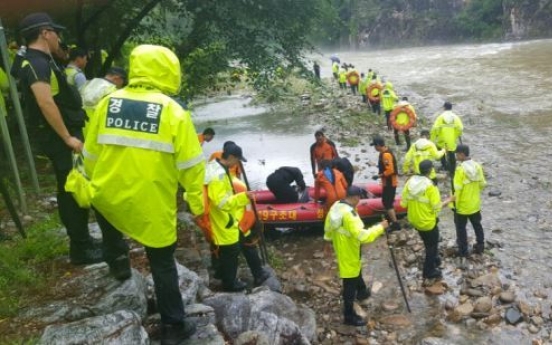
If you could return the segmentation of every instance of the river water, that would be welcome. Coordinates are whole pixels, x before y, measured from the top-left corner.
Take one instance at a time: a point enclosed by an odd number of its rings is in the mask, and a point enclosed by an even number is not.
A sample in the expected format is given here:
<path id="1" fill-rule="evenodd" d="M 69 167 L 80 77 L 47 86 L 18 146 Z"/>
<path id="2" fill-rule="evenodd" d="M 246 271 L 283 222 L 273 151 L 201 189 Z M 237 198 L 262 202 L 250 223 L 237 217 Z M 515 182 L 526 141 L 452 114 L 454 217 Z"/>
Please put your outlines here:
<path id="1" fill-rule="evenodd" d="M 518 297 L 533 306 L 540 304 L 546 317 L 550 312 L 550 301 L 533 296 L 535 289 L 543 290 L 550 296 L 552 292 L 551 258 L 552 234 L 551 198 L 552 176 L 549 169 L 552 161 L 552 141 L 548 134 L 552 126 L 552 40 L 539 40 L 526 42 L 409 48 L 369 52 L 343 52 L 337 54 L 342 62 L 353 63 L 361 72 L 371 68 L 393 83 L 398 94 L 409 98 L 416 108 L 421 121 L 429 126 L 446 99 L 454 104 L 454 111 L 461 116 L 465 127 L 463 141 L 471 147 L 473 160 L 483 163 L 489 185 L 484 195 L 482 212 L 486 238 L 501 243 L 503 248 L 491 250 L 501 264 L 501 280 L 517 292 Z M 321 126 L 295 114 L 285 114 L 274 109 L 247 107 L 248 98 L 231 97 L 194 109 L 194 120 L 199 131 L 208 125 L 214 127 L 217 133 L 215 140 L 203 146 L 207 154 L 219 149 L 225 140 L 233 140 L 244 148 L 244 154 L 248 159 L 247 168 L 248 176 L 255 188 L 262 188 L 267 175 L 283 164 L 301 167 L 308 183 L 312 184 L 308 149 L 314 140 L 313 132 Z M 529 343 L 534 336 L 505 327 L 501 332 L 474 332 L 468 336 L 452 327 L 444 338 L 455 344 L 510 344 Z M 320 62 L 323 78 L 330 78 L 330 54 L 314 57 Z M 443 217 L 444 231 L 453 234 L 452 220 L 448 212 Z M 375 154 L 368 146 L 363 154 L 375 161 Z M 487 191 L 501 192 L 499 197 L 488 197 Z M 430 303 L 421 303 L 418 308 L 431 308 Z M 430 329 L 432 324 L 419 324 Z M 471 239 L 473 234 L 468 226 Z"/>

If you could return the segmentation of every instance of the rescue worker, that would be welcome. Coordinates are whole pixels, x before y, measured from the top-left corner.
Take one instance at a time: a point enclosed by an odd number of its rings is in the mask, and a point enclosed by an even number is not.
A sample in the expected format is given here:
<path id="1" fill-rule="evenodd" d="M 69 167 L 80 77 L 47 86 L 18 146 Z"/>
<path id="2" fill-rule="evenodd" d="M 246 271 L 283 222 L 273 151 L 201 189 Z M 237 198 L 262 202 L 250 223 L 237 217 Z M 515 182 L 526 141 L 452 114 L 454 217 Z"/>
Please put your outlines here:
<path id="1" fill-rule="evenodd" d="M 346 65 L 345 64 L 340 68 L 339 73 L 339 83 L 340 87 L 342 90 L 346 90 L 347 88 L 347 73 L 348 73 Z"/>
<path id="2" fill-rule="evenodd" d="M 406 125 L 411 121 L 416 121 L 417 117 L 414 108 L 408 101 L 408 97 L 402 97 L 401 101 L 395 105 L 394 109 L 399 108 L 406 108 L 414 114 L 414 120 L 410 119 L 408 115 L 404 112 L 399 112 L 396 117 L 395 122 L 398 125 L 402 126 Z M 410 131 L 408 130 L 403 131 L 404 135 L 406 144 L 406 152 L 410 149 L 411 144 Z M 399 135 L 399 130 L 396 128 L 394 128 L 394 138 L 397 146 L 401 145 Z M 417 125 L 415 122 L 413 126 Z"/>
<path id="3" fill-rule="evenodd" d="M 481 223 L 481 190 L 486 187 L 486 180 L 481 165 L 471 159 L 469 146 L 460 144 L 456 148 L 456 157 L 459 162 L 454 177 L 454 189 L 455 223 L 459 256 L 464 257 L 469 256 L 466 229 L 467 221 L 469 220 L 474 230 L 476 237 L 476 243 L 473 248 L 474 254 L 481 254 L 484 250 L 484 232 Z"/>
<path id="4" fill-rule="evenodd" d="M 353 95 L 357 94 L 360 78 L 358 71 L 353 67 L 355 66 L 351 66 L 351 70 L 347 72 L 347 80 L 350 86 Z"/>
<path id="5" fill-rule="evenodd" d="M 210 207 L 209 218 L 212 232 L 213 244 L 217 247 L 220 267 L 219 271 L 222 281 L 223 291 L 235 292 L 244 290 L 248 285 L 237 278 L 238 260 L 239 251 L 243 251 L 242 245 L 245 241 L 239 227 L 239 222 L 245 208 L 253 197 L 252 192 L 248 191 L 235 193 L 231 177 L 228 171 L 229 168 L 246 160 L 243 156 L 242 150 L 237 144 L 229 144 L 224 147 L 222 157 L 208 163 L 204 183 L 207 187 L 207 195 Z M 263 270 L 261 262 L 255 247 L 250 247 L 244 254 L 251 254 L 251 258 L 246 255 L 246 260 L 253 275 L 255 284 L 258 285 L 268 278 L 267 272 Z"/>
<path id="6" fill-rule="evenodd" d="M 84 131 L 84 135 L 86 138 L 88 123 L 93 116 L 97 105 L 104 97 L 123 87 L 127 82 L 127 73 L 123 68 L 117 67 L 111 67 L 103 78 L 95 78 L 86 83 L 81 90 L 81 94 L 83 102 L 83 107 L 87 115 L 87 119 Z"/>
<path id="7" fill-rule="evenodd" d="M 214 138 L 215 134 L 215 132 L 213 128 L 209 127 L 207 128 L 205 128 L 202 133 L 198 134 L 198 139 L 202 147 L 205 142 L 209 142 Z"/>
<path id="8" fill-rule="evenodd" d="M 441 264 L 441 260 L 438 254 L 439 231 L 438 224 L 438 215 L 444 205 L 450 202 L 450 198 L 442 202 L 439 190 L 428 177 L 433 168 L 433 163 L 429 160 L 423 160 L 418 167 L 420 174 L 412 176 L 406 183 L 402 191 L 401 206 L 407 208 L 407 219 L 418 232 L 424 244 L 425 250 L 425 259 L 423 267 L 423 286 L 429 286 L 433 285 L 435 281 L 442 278 L 442 274 L 439 268 Z"/>
<path id="9" fill-rule="evenodd" d="M 72 264 L 90 264 L 102 261 L 102 252 L 100 247 L 93 241 L 88 228 L 88 209 L 80 208 L 71 194 L 65 191 L 65 182 L 73 165 L 72 152 L 82 152 L 83 143 L 82 128 L 84 124 L 85 113 L 82 109 L 82 103 L 78 93 L 67 84 L 66 76 L 53 60 L 52 54 L 58 50 L 60 37 L 59 32 L 65 28 L 55 23 L 46 13 L 34 13 L 25 17 L 20 24 L 20 33 L 28 46 L 25 56 L 21 60 L 21 66 L 17 68 L 22 88 L 22 96 L 25 100 L 25 110 L 29 123 L 31 136 L 37 149 L 47 156 L 52 164 L 57 183 L 57 199 L 59 216 L 67 231 L 70 241 L 69 255 Z"/>
<path id="10" fill-rule="evenodd" d="M 83 71 L 86 67 L 88 60 L 88 52 L 82 48 L 76 47 L 69 50 L 69 62 L 65 70 L 67 76 L 67 80 L 68 84 L 75 87 L 80 91 L 84 86 L 86 82 L 86 77 Z"/>
<path id="11" fill-rule="evenodd" d="M 310 150 L 310 156 L 312 172 L 314 178 L 316 178 L 317 167 L 319 171 L 319 165 L 322 160 L 331 160 L 335 158 L 339 158 L 336 147 L 335 143 L 327 138 L 322 130 L 317 130 L 314 135 L 316 141 L 311 145 Z"/>
<path id="12" fill-rule="evenodd" d="M 445 149 L 438 150 L 435 144 L 429 140 L 430 132 L 427 130 L 421 130 L 421 136 L 410 148 L 406 154 L 403 165 L 403 174 L 410 174 L 412 170 L 416 174 L 420 174 L 419 169 L 419 164 L 424 160 L 431 160 L 431 161 L 440 159 L 445 153 Z M 435 169 L 431 170 L 429 177 L 436 186 L 437 182 Z"/>
<path id="13" fill-rule="evenodd" d="M 360 96 L 361 94 L 362 102 L 363 104 L 367 103 L 368 100 L 366 92 L 367 92 L 367 88 L 369 81 L 366 77 L 364 73 L 361 73 L 360 77 L 359 90 Z"/>
<path id="14" fill-rule="evenodd" d="M 336 80 L 338 83 L 339 85 L 339 63 L 337 61 L 333 61 L 332 64 L 332 73 L 334 80 Z"/>
<path id="15" fill-rule="evenodd" d="M 361 245 L 373 242 L 384 232 L 388 225 L 386 219 L 378 224 L 366 229 L 362 220 L 357 214 L 356 209 L 363 193 L 362 189 L 356 186 L 350 186 L 347 190 L 346 197 L 331 207 L 325 219 L 324 230 L 324 240 L 332 242 L 338 265 L 339 275 L 342 280 L 343 286 L 342 291 L 344 323 L 353 326 L 363 326 L 367 323 L 353 309 L 355 299 L 362 303 L 370 297 L 370 292 L 362 276 Z"/>
<path id="16" fill-rule="evenodd" d="M 320 66 L 316 60 L 313 64 L 313 68 L 314 74 L 316 80 L 320 80 L 321 79 L 320 72 Z"/>
<path id="17" fill-rule="evenodd" d="M 431 130 L 431 140 L 436 144 L 439 149 L 444 148 L 446 151 L 446 155 L 441 160 L 442 167 L 448 171 L 452 180 L 454 176 L 456 165 L 455 152 L 457 143 L 461 136 L 463 131 L 463 125 L 459 116 L 452 112 L 452 104 L 448 101 L 444 103 L 444 112 L 437 117 Z"/>
<path id="18" fill-rule="evenodd" d="M 185 315 L 174 256 L 177 243 L 176 222 L 177 205 L 175 197 L 179 184 L 185 188 L 190 211 L 199 220 L 204 212 L 202 187 L 205 169 L 202 151 L 189 113 L 168 95 L 178 94 L 181 83 L 180 62 L 174 53 L 167 48 L 153 45 L 140 45 L 132 50 L 129 60 L 130 69 L 128 87 L 114 92 L 100 101 L 89 126 L 88 137 L 84 148 L 85 168 L 90 180 L 92 192 L 92 201 L 104 240 L 104 257 L 115 279 L 124 280 L 131 276 L 128 246 L 123 238 L 124 234 L 144 245 L 152 273 L 157 304 L 163 326 L 161 344 L 178 344 L 195 332 L 195 325 L 184 321 Z"/>
<path id="19" fill-rule="evenodd" d="M 381 103 L 383 106 L 384 113 L 386 118 L 386 122 L 388 130 L 393 130 L 389 120 L 390 119 L 390 115 L 395 106 L 396 102 L 398 101 L 398 97 L 394 91 L 392 83 L 388 81 L 384 85 L 384 87 L 381 96 Z"/>
<path id="20" fill-rule="evenodd" d="M 370 93 L 368 96 L 370 107 L 371 105 L 372 112 L 376 114 L 381 115 L 381 108 L 380 106 L 381 96 L 380 92 L 382 88 L 381 84 L 379 81 L 377 74 L 374 73 L 372 77 L 371 81 L 366 92 Z"/>
<path id="21" fill-rule="evenodd" d="M 369 145 L 374 147 L 379 154 L 378 163 L 378 168 L 379 174 L 373 177 L 379 178 L 383 187 L 382 192 L 382 203 L 386 211 L 388 218 L 391 221 L 390 228 L 393 232 L 401 229 L 400 225 L 398 222 L 394 208 L 394 204 L 398 179 L 397 162 L 395 156 L 385 144 L 384 139 L 377 135 Z"/>
<path id="22" fill-rule="evenodd" d="M 325 209 L 327 210 L 337 201 L 345 197 L 348 186 L 346 179 L 340 171 L 332 167 L 331 161 L 327 160 L 323 160 L 320 165 L 321 169 L 317 174 L 315 181 L 314 194 L 314 199 L 317 203 L 321 198 L 321 189 L 324 189 L 326 193 L 325 203 Z"/>
<path id="23" fill-rule="evenodd" d="M 226 141 L 223 145 L 223 150 L 213 152 L 210 157 L 208 161 L 212 161 L 216 159 L 221 159 L 222 157 L 223 151 L 225 146 L 230 145 L 235 145 L 235 142 L 231 141 Z M 242 173 L 240 164 L 238 164 L 228 168 L 228 170 L 231 176 L 240 179 Z"/>
<path id="24" fill-rule="evenodd" d="M 266 184 L 269 189 L 274 195 L 277 203 L 295 203 L 299 201 L 299 196 L 298 192 L 301 193 L 305 192 L 306 187 L 301 170 L 295 167 L 289 167 L 285 166 L 279 168 L 267 177 Z M 295 182 L 298 189 L 297 190 L 290 185 Z"/>
<path id="25" fill-rule="evenodd" d="M 332 167 L 340 171 L 344 176 L 347 182 L 347 185 L 350 186 L 352 185 L 354 177 L 354 168 L 350 161 L 346 158 L 345 157 L 341 158 L 335 158 L 331 161 Z"/>

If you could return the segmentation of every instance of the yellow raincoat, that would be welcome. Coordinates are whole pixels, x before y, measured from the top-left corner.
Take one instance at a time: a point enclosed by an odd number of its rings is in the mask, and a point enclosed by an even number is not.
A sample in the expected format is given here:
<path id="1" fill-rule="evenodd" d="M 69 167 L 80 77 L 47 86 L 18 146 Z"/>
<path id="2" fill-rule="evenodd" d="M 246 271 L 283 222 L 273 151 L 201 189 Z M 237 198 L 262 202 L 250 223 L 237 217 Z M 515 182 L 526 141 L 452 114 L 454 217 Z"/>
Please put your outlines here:
<path id="1" fill-rule="evenodd" d="M 403 173 L 408 174 L 411 170 L 416 174 L 420 174 L 419 168 L 419 164 L 424 160 L 431 160 L 431 161 L 440 159 L 445 153 L 445 150 L 437 150 L 436 145 L 428 139 L 424 138 L 420 138 L 411 146 L 406 154 L 405 159 L 403 165 Z M 436 177 L 435 169 L 432 170 L 429 175 L 430 180 Z"/>
<path id="2" fill-rule="evenodd" d="M 89 125 L 88 136 L 84 146 L 85 169 L 91 181 L 92 205 L 117 229 L 146 246 L 157 248 L 169 246 L 176 241 L 176 224 L 177 202 L 175 197 L 179 182 L 186 190 L 192 215 L 201 215 L 204 211 L 202 188 L 205 170 L 202 150 L 189 113 L 167 95 L 176 94 L 180 87 L 181 75 L 179 59 L 168 48 L 150 45 L 140 45 L 132 51 L 130 58 L 129 86 L 111 94 L 100 102 Z"/>
<path id="3" fill-rule="evenodd" d="M 207 163 L 204 183 L 207 185 L 209 204 L 210 204 L 209 217 L 213 238 L 214 245 L 230 245 L 239 242 L 239 223 L 244 213 L 244 207 L 249 204 L 249 199 L 245 192 L 238 193 L 234 193 L 230 176 L 222 165 L 216 160 Z"/>
<path id="4" fill-rule="evenodd" d="M 486 182 L 481 165 L 470 159 L 458 164 L 455 172 L 454 179 L 455 196 L 456 198 L 455 204 L 457 213 L 463 215 L 471 215 L 481 210 L 481 200 L 480 198 L 481 190 L 485 188 Z"/>
<path id="5" fill-rule="evenodd" d="M 398 100 L 398 97 L 395 92 L 394 92 L 392 83 L 388 82 L 387 81 L 384 85 L 384 90 L 382 91 L 381 98 L 382 96 L 381 101 L 384 111 L 388 112 L 392 111 L 395 105 Z"/>
<path id="6" fill-rule="evenodd" d="M 462 135 L 463 129 L 463 125 L 461 119 L 451 111 L 446 111 L 439 115 L 436 119 L 431 130 L 431 135 L 430 139 L 440 148 L 446 148 L 447 151 L 455 151 L 456 149 L 458 138 Z"/>
<path id="7" fill-rule="evenodd" d="M 383 226 L 379 224 L 367 229 L 364 228 L 364 224 L 352 206 L 342 201 L 333 204 L 328 213 L 325 220 L 324 231 L 324 240 L 328 241 L 332 241 L 338 264 L 340 278 L 354 278 L 359 276 L 361 269 L 361 263 L 360 248 L 361 244 L 369 243 L 374 241 L 385 231 Z"/>
<path id="8" fill-rule="evenodd" d="M 435 227 L 437 218 L 441 208 L 440 191 L 427 176 L 415 175 L 408 180 L 402 191 L 401 206 L 407 208 L 407 216 L 408 220 L 414 227 L 417 231 L 430 231 Z"/>

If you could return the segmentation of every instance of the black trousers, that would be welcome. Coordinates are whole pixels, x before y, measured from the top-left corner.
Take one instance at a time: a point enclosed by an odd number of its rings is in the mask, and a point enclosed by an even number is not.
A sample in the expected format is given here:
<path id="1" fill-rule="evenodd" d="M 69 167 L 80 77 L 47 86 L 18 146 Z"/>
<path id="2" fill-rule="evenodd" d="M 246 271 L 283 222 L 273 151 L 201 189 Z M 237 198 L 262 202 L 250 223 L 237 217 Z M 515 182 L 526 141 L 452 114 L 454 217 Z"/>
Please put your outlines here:
<path id="1" fill-rule="evenodd" d="M 68 236 L 70 240 L 70 254 L 73 255 L 92 246 L 92 239 L 89 233 L 88 225 L 89 209 L 80 208 L 71 194 L 65 191 L 65 185 L 68 175 L 72 168 L 73 163 L 71 149 L 55 134 L 49 133 L 40 143 L 42 150 L 52 163 L 57 184 L 57 194 L 58 212 L 61 220 L 67 231 Z M 78 134 L 71 131 L 74 136 L 81 138 Z"/>
<path id="2" fill-rule="evenodd" d="M 381 113 L 380 101 L 376 102 L 369 101 L 371 108 L 372 112 L 377 114 L 380 115 Z"/>
<path id="3" fill-rule="evenodd" d="M 281 178 L 276 174 L 272 174 L 268 176 L 268 177 L 266 182 L 267 186 L 271 192 L 275 195 L 277 203 L 294 203 L 298 201 L 298 194 L 294 188 L 288 183 Z"/>
<path id="4" fill-rule="evenodd" d="M 342 278 L 343 284 L 342 296 L 344 304 L 344 316 L 349 316 L 354 315 L 354 311 L 353 306 L 355 298 L 363 299 L 369 296 L 369 292 L 362 276 L 362 270 L 357 277 L 351 278 Z"/>
<path id="5" fill-rule="evenodd" d="M 440 276 L 441 274 L 438 268 L 440 261 L 438 254 L 439 230 L 437 225 L 431 230 L 427 231 L 423 231 L 417 230 L 424 244 L 426 254 L 423 269 L 423 278 L 434 278 Z"/>
<path id="6" fill-rule="evenodd" d="M 449 173 L 452 180 L 454 177 L 456 166 L 456 157 L 454 151 L 447 151 L 445 155 L 441 158 L 441 164 Z"/>
<path id="7" fill-rule="evenodd" d="M 358 90 L 358 85 L 350 85 L 351 90 L 353 95 L 356 95 Z"/>
<path id="8" fill-rule="evenodd" d="M 392 111 L 393 110 L 388 110 L 390 111 L 384 111 L 386 119 L 386 123 L 388 130 L 392 130 L 393 129 L 390 123 L 390 115 Z"/>
<path id="9" fill-rule="evenodd" d="M 158 308 L 161 318 L 162 324 L 183 324 L 185 315 L 183 303 L 178 281 L 178 277 L 174 254 L 176 247 L 176 242 L 171 245 L 160 248 L 155 248 L 144 246 L 149 263 L 154 283 L 154 287 Z M 121 255 L 128 255 L 129 248 L 121 233 L 103 217 L 100 213 L 96 211 L 96 218 L 101 229 L 103 238 L 104 259 L 108 264 Z"/>
<path id="10" fill-rule="evenodd" d="M 409 150 L 411 143 L 410 133 L 409 130 L 405 130 L 407 131 L 404 131 L 404 135 L 407 147 Z M 397 145 L 400 145 L 399 131 L 395 129 L 394 130 L 394 135 L 395 141 Z"/>
<path id="11" fill-rule="evenodd" d="M 474 230 L 476 237 L 476 243 L 481 246 L 485 245 L 484 244 L 484 231 L 481 222 L 482 218 L 480 211 L 470 215 L 462 215 L 455 212 L 455 221 L 457 240 L 459 255 L 464 257 L 468 255 L 467 229 L 466 231 L 468 219 L 470 222 Z"/>
<path id="12" fill-rule="evenodd" d="M 262 264 L 256 245 L 251 244 L 249 237 L 244 237 L 240 230 L 240 239 L 237 243 L 229 245 L 219 245 L 219 251 L 218 266 L 220 270 L 220 274 L 222 281 L 223 289 L 232 289 L 232 287 L 237 278 L 238 260 L 238 256 L 241 250 L 245 258 L 252 275 L 256 279 L 261 276 L 263 271 Z"/>

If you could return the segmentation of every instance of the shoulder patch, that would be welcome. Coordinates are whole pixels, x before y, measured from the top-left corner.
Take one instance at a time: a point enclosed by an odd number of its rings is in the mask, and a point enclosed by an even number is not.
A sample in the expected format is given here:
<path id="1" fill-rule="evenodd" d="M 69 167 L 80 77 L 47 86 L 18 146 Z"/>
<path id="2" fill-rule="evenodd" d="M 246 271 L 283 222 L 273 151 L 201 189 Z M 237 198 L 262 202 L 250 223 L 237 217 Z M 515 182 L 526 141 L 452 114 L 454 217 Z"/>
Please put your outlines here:
<path id="1" fill-rule="evenodd" d="M 160 116 L 164 105 L 158 103 L 118 98 L 113 97 L 109 99 L 108 109 L 106 121 L 106 127 L 146 133 L 157 134 L 159 131 Z"/>

